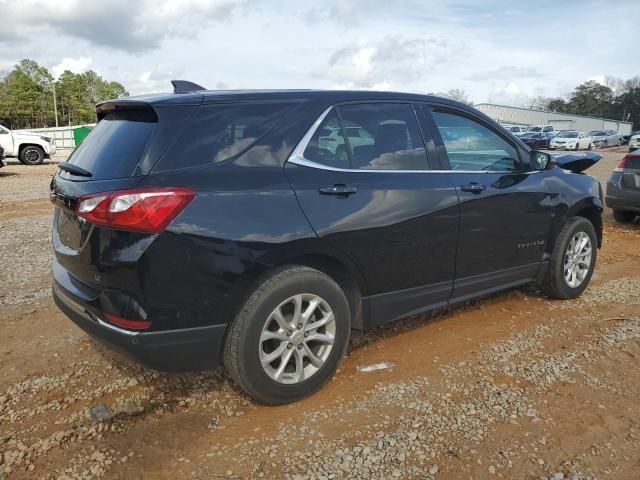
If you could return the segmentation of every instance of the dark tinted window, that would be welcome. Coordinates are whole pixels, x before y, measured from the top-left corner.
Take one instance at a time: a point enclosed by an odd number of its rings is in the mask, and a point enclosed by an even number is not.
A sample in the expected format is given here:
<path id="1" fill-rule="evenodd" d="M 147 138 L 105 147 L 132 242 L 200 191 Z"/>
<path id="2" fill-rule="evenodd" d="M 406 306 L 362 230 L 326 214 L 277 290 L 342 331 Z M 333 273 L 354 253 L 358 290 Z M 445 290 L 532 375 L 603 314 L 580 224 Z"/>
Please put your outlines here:
<path id="1" fill-rule="evenodd" d="M 353 168 L 358 169 L 420 170 L 428 169 L 428 165 L 425 147 L 412 107 L 407 104 L 390 104 L 374 103 L 340 106 L 339 111 L 346 131 L 358 131 L 358 136 L 348 136 L 349 148 Z"/>
<path id="2" fill-rule="evenodd" d="M 153 111 L 140 110 L 136 111 L 112 113 L 104 117 L 70 156 L 68 161 L 92 173 L 91 180 L 95 180 L 126 177 L 133 174 L 145 148 L 146 144 L 157 125 L 157 118 Z"/>
<path id="3" fill-rule="evenodd" d="M 317 163 L 335 168 L 349 169 L 350 165 L 347 153 L 344 139 L 338 118 L 333 109 L 325 118 L 310 140 L 303 154 L 306 159 Z"/>
<path id="4" fill-rule="evenodd" d="M 283 103 L 258 103 L 215 105 L 206 105 L 201 107 L 193 119 L 186 127 L 178 140 L 161 161 L 158 170 L 163 171 L 221 162 L 245 151 L 250 147 L 263 135 L 294 110 L 298 104 L 293 102 Z"/>
<path id="5" fill-rule="evenodd" d="M 474 120 L 455 113 L 435 110 L 432 115 L 437 126 L 446 149 L 450 165 L 452 170 L 495 171 L 515 171 L 520 169 L 519 159 L 516 149 L 500 135 Z M 539 137 L 543 134 L 534 134 Z"/>

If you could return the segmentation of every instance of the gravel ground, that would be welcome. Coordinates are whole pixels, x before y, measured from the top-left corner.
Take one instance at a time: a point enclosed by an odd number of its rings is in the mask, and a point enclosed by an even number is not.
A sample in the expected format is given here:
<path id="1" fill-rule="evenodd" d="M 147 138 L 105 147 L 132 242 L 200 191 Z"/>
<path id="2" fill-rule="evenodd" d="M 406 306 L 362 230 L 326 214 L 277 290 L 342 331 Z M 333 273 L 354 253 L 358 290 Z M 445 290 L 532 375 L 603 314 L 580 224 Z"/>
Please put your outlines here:
<path id="1" fill-rule="evenodd" d="M 581 298 L 568 302 L 551 301 L 532 291 L 511 291 L 439 314 L 407 320 L 368 334 L 354 343 L 335 378 L 319 393 L 293 405 L 274 407 L 259 406 L 233 388 L 222 373 L 162 374 L 141 367 L 94 342 L 71 324 L 52 304 L 49 288 L 51 206 L 46 201 L 48 177 L 55 170 L 52 164 L 37 170 L 12 164 L 0 172 L 0 397 L 0 478 L 86 479 L 91 478 L 281 478 L 292 479 L 392 478 L 451 479 L 493 478 L 558 479 L 638 478 L 640 467 L 640 366 L 637 361 L 640 355 L 640 226 L 606 225 L 605 242 L 593 283 Z M 394 367 L 370 373 L 357 372 L 358 366 L 390 361 Z M 605 160 L 612 166 L 622 154 L 613 152 Z"/>

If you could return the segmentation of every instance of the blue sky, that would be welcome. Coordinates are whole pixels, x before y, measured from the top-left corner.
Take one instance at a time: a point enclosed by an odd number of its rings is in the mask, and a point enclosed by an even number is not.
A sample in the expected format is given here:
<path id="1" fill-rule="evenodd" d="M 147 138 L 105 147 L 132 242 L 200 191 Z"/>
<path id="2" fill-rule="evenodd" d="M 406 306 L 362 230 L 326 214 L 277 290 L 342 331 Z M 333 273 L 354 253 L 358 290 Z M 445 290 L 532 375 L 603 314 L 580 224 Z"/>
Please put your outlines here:
<path id="1" fill-rule="evenodd" d="M 76 71 L 92 68 L 108 79 L 120 81 L 134 94 L 168 90 L 170 78 L 188 79 L 212 88 L 336 88 L 387 89 L 427 93 L 464 88 L 472 101 L 522 105 L 537 95 L 554 96 L 568 94 L 574 86 L 589 79 L 603 80 L 607 75 L 625 79 L 640 74 L 637 52 L 638 24 L 631 19 L 640 17 L 640 1 L 540 1 L 516 2 L 448 0 L 431 1 L 347 0 L 295 1 L 273 0 L 123 0 L 84 2 L 79 0 L 21 1 L 0 0 L 3 27 L 0 31 L 0 70 L 7 70 L 23 57 L 33 58 L 57 74 L 66 68 Z"/>

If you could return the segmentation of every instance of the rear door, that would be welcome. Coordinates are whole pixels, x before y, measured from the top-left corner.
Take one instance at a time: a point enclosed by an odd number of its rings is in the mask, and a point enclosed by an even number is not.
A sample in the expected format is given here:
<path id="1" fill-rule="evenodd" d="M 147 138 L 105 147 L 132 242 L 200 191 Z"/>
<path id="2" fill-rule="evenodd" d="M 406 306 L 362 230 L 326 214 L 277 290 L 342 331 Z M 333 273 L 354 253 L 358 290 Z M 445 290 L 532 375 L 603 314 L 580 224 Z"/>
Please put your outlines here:
<path id="1" fill-rule="evenodd" d="M 368 288 L 370 311 L 368 326 L 376 325 L 432 306 L 445 305 L 453 284 L 458 218 L 457 194 L 449 178 L 430 169 L 436 160 L 433 140 L 426 138 L 432 155 L 429 159 L 413 106 L 408 103 L 358 103 L 341 105 L 326 111 L 319 124 L 311 130 L 296 149 L 286 165 L 286 171 L 305 214 L 319 237 L 354 261 L 364 277 Z M 344 129 L 357 129 L 359 141 L 352 141 L 352 135 L 344 137 L 348 158 L 339 157 L 323 142 L 319 132 L 338 131 L 342 137 Z"/>
<path id="2" fill-rule="evenodd" d="M 460 300 L 507 285 L 521 283 L 534 277 L 542 260 L 551 222 L 551 207 L 545 179 L 548 172 L 529 172 L 527 151 L 519 148 L 511 138 L 480 117 L 466 111 L 434 105 L 431 109 L 427 106 L 423 108 L 433 123 L 434 136 L 450 179 L 456 187 L 460 201 L 460 229 L 456 261 L 456 270 L 453 299 Z"/>

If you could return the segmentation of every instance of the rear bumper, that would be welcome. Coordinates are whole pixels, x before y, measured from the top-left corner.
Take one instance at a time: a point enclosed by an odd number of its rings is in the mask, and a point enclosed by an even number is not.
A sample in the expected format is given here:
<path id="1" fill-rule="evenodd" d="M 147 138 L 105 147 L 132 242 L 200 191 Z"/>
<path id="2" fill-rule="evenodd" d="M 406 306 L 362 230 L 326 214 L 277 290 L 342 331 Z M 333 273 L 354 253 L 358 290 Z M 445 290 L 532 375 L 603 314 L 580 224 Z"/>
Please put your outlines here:
<path id="1" fill-rule="evenodd" d="M 618 210 L 631 211 L 640 213 L 640 190 L 636 191 L 633 190 L 620 188 L 617 184 L 610 182 L 607 185 L 607 192 L 605 198 L 605 202 L 608 207 L 614 210 Z"/>
<path id="2" fill-rule="evenodd" d="M 53 297 L 56 304 L 73 322 L 93 338 L 126 354 L 149 368 L 164 371 L 191 371 L 215 369 L 219 366 L 227 325 L 219 325 L 162 331 L 145 332 L 128 330 L 112 325 L 100 318 L 100 314 L 90 309 L 54 280 L 53 285 Z"/>

